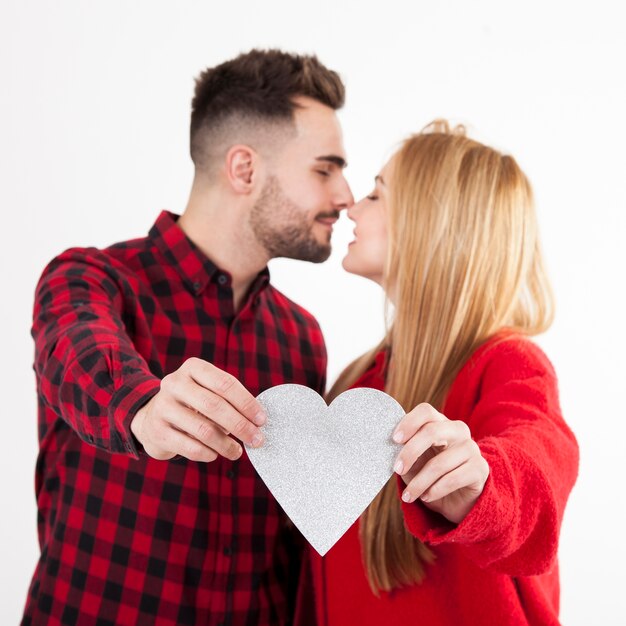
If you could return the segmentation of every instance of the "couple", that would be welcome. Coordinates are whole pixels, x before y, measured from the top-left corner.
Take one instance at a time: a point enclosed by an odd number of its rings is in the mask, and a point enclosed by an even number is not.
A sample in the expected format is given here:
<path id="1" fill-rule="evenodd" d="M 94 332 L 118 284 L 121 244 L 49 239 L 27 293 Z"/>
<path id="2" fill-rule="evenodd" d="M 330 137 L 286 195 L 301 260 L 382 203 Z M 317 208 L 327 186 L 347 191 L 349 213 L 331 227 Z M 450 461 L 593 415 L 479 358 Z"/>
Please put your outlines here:
<path id="1" fill-rule="evenodd" d="M 578 467 L 578 444 L 561 416 L 555 372 L 543 352 L 527 337 L 548 329 L 552 318 L 551 290 L 543 268 L 530 185 L 514 160 L 437 121 L 406 140 L 376 176 L 373 192 L 355 204 L 343 171 L 347 162 L 336 112 L 344 103 L 344 87 L 337 74 L 312 57 L 257 49 L 201 73 L 192 103 L 190 142 L 196 177 L 183 215 L 162 211 L 148 236 L 103 248 L 71 248 L 50 261 L 37 286 L 32 333 L 35 340 L 40 449 L 36 471 L 40 556 L 26 602 L 23 624 L 229 624 L 435 624 L 558 624 L 559 603 L 557 553 L 560 522 Z M 333 225 L 344 209 L 355 224 L 355 238 L 342 263 L 346 270 L 379 283 L 394 306 L 394 320 L 380 344 L 345 369 L 327 396 L 328 402 L 349 387 L 370 386 L 390 393 L 407 411 L 393 434 L 401 447 L 392 478 L 357 521 L 323 559 L 307 545 L 255 473 L 241 443 L 262 447 L 265 416 L 254 396 L 275 384 L 299 383 L 325 393 L 326 350 L 316 319 L 270 285 L 267 262 L 277 256 L 319 262 L 328 259 Z"/>

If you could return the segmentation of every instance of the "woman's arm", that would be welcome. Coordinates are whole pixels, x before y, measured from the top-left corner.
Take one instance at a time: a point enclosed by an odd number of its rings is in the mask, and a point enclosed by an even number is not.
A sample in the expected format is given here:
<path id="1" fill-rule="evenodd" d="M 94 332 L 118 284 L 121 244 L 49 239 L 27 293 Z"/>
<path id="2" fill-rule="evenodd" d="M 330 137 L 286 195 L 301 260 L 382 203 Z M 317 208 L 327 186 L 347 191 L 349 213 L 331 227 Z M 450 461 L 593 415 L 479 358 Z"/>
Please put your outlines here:
<path id="1" fill-rule="evenodd" d="M 464 422 L 450 420 L 430 407 L 430 413 L 423 404 L 407 415 L 398 426 L 404 433 L 406 443 L 399 457 L 411 469 L 407 481 L 398 480 L 399 495 L 408 490 L 413 500 L 422 494 L 432 497 L 429 501 L 402 502 L 408 531 L 429 544 L 453 543 L 463 546 L 468 556 L 482 567 L 491 567 L 511 575 L 537 575 L 550 569 L 556 557 L 559 532 L 565 505 L 577 475 L 579 455 L 576 440 L 562 418 L 558 398 L 558 385 L 552 366 L 539 347 L 526 339 L 504 342 L 491 350 L 481 375 L 479 399 Z"/>

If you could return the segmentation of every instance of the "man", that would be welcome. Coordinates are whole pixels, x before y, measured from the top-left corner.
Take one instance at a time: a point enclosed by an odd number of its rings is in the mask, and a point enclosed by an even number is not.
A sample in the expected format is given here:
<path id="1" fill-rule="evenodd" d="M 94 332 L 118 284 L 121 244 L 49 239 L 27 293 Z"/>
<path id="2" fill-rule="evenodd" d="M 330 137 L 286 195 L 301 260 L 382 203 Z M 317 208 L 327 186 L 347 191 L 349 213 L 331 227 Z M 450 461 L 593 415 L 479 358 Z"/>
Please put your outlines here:
<path id="1" fill-rule="evenodd" d="M 39 409 L 40 450 L 36 478 L 41 554 L 28 595 L 23 624 L 231 624 L 288 624 L 292 619 L 302 540 L 254 471 L 240 444 L 263 445 L 260 427 L 266 418 L 254 397 L 266 388 L 283 383 L 300 383 L 324 392 L 326 356 L 321 330 L 312 316 L 269 285 L 268 260 L 280 256 L 321 263 L 329 256 L 332 225 L 353 199 L 342 171 L 346 162 L 336 110 L 344 104 L 344 88 L 338 76 L 313 57 L 255 50 L 203 72 L 197 80 L 191 118 L 191 154 L 196 173 L 187 207 L 181 216 L 163 211 L 146 238 L 119 243 L 104 249 L 72 248 L 54 259 L 44 271 L 36 291 L 33 328 Z"/>

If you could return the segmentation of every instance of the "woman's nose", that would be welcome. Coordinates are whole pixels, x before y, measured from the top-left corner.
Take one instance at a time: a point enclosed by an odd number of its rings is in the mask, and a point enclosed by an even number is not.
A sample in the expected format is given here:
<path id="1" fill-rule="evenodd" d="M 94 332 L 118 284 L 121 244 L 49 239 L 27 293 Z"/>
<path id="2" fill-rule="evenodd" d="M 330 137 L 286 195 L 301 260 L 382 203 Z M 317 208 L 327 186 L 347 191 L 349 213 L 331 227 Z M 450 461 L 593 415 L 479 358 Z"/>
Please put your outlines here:
<path id="1" fill-rule="evenodd" d="M 347 210 L 347 215 L 352 221 L 356 222 L 358 217 L 359 210 L 361 205 L 361 202 L 356 202 L 349 206 Z"/>

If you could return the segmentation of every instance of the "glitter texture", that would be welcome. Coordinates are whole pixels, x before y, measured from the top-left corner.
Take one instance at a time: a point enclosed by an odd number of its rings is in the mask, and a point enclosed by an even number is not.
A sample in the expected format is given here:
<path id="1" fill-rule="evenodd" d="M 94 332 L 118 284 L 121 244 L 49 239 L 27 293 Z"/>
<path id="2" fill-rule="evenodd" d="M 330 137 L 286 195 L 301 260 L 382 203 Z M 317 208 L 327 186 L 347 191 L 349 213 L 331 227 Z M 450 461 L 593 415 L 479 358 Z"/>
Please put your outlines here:
<path id="1" fill-rule="evenodd" d="M 320 555 L 324 555 L 350 527 L 390 478 L 397 455 L 402 446 L 392 441 L 391 436 L 396 425 L 405 414 L 401 406 L 386 393 L 370 388 L 355 388 L 342 393 L 328 407 L 322 397 L 308 387 L 292 384 L 286 384 L 267 389 L 257 398 L 267 412 L 268 420 L 261 429 L 267 439 L 264 445 L 256 449 L 246 445 L 246 451 L 257 472 L 283 509 L 304 536 Z"/>

